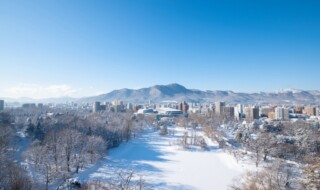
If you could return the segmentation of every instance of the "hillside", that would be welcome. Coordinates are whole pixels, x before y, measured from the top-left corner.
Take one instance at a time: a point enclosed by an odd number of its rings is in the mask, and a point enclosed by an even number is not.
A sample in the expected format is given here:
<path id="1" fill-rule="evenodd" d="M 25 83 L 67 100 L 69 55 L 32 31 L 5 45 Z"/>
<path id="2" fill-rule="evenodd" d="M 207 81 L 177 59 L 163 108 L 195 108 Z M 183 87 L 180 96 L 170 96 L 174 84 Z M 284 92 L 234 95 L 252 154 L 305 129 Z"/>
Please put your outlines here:
<path id="1" fill-rule="evenodd" d="M 80 102 L 107 101 L 111 101 L 116 99 L 130 102 L 139 103 L 145 103 L 150 100 L 153 102 L 158 102 L 166 100 L 184 101 L 191 102 L 202 102 L 225 101 L 231 103 L 242 103 L 246 104 L 253 103 L 269 103 L 286 104 L 290 103 L 295 104 L 315 104 L 320 102 L 320 92 L 315 90 L 311 91 L 295 90 L 284 90 L 275 92 L 245 93 L 241 93 L 230 91 L 205 91 L 190 89 L 178 84 L 171 84 L 167 85 L 156 85 L 148 88 L 134 89 L 126 89 L 115 90 L 109 93 L 103 94 L 98 96 L 90 97 L 79 99 Z"/>

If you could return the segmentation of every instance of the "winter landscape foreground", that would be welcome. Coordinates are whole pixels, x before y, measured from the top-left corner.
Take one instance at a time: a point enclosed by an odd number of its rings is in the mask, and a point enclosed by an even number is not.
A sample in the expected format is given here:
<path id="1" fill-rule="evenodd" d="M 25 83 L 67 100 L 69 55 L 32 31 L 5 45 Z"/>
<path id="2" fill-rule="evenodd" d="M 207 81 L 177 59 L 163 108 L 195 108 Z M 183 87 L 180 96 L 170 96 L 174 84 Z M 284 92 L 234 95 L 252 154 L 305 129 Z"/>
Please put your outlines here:
<path id="1" fill-rule="evenodd" d="M 129 110 L 121 112 L 109 111 L 94 111 L 83 109 L 54 108 L 12 108 L 0 113 L 0 151 L 1 155 L 0 174 L 0 183 L 3 189 L 15 189 L 16 186 L 23 190 L 44 189 L 60 190 L 65 189 L 81 190 L 106 189 L 110 190 L 189 189 L 220 189 L 245 190 L 249 189 L 264 190 L 282 190 L 286 189 L 295 190 L 306 189 L 317 190 L 319 186 L 319 120 L 311 116 L 306 119 L 293 119 L 274 120 L 263 117 L 250 121 L 250 113 L 246 114 L 246 118 L 238 120 L 231 116 L 227 109 L 221 113 L 209 110 L 207 114 L 193 113 L 186 115 L 181 115 L 182 111 L 166 108 L 173 113 L 181 113 L 177 117 L 144 113 L 152 109 L 140 109 L 135 113 Z M 222 103 L 218 101 L 214 106 L 218 108 Z M 259 110 L 250 107 L 249 110 Z"/>
<path id="2" fill-rule="evenodd" d="M 178 127 L 169 127 L 169 135 L 165 136 L 160 136 L 159 131 L 155 131 L 151 127 L 140 136 L 127 143 L 123 143 L 117 148 L 110 150 L 105 158 L 93 167 L 78 174 L 76 178 L 81 181 L 88 181 L 92 180 L 107 181 L 115 175 L 115 171 L 122 171 L 126 173 L 130 171 L 134 171 L 136 176 L 142 177 L 146 184 L 146 189 L 195 189 L 208 190 L 213 188 L 222 190 L 227 189 L 233 182 L 238 177 L 242 174 L 249 168 L 255 168 L 251 165 L 245 164 L 240 162 L 238 163 L 234 157 L 218 148 L 218 144 L 213 142 L 207 138 L 205 138 L 208 148 L 204 150 L 198 147 L 191 147 L 184 149 L 176 144 L 182 137 L 185 132 L 192 133 L 191 129 L 186 129 Z M 203 132 L 196 132 L 199 137 L 203 136 Z"/>

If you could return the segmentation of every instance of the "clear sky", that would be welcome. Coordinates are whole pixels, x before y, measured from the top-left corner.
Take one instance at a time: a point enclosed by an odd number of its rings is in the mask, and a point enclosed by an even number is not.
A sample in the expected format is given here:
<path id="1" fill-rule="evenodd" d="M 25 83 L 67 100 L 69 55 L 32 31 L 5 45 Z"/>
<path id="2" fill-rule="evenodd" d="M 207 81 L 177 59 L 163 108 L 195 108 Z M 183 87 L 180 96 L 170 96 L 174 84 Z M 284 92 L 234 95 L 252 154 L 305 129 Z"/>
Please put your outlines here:
<path id="1" fill-rule="evenodd" d="M 208 90 L 229 90 L 245 92 L 272 91 L 285 88 L 312 89 L 320 90 L 320 1 L 296 0 L 242 0 L 204 1 L 196 0 L 51 0 L 0 0 L 0 97 L 20 97 L 27 96 L 37 98 L 63 96 L 72 96 L 76 97 L 94 95 L 121 88 L 139 88 L 160 84 L 179 83 L 189 88 Z"/>

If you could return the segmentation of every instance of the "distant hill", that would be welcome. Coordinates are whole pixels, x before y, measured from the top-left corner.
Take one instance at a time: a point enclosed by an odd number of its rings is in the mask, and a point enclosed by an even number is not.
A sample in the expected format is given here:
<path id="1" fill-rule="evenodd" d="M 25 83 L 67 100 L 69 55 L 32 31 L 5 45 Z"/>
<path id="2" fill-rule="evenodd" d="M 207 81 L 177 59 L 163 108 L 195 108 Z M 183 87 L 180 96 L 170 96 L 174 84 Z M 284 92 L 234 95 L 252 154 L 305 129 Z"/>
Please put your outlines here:
<path id="1" fill-rule="evenodd" d="M 225 101 L 229 103 L 241 103 L 246 104 L 257 103 L 292 104 L 320 104 L 320 91 L 315 90 L 309 91 L 290 89 L 267 93 L 268 92 L 252 93 L 239 93 L 231 91 L 203 91 L 199 90 L 189 89 L 179 84 L 171 84 L 167 85 L 156 85 L 148 88 L 134 89 L 126 89 L 115 90 L 109 93 L 104 94 L 97 96 L 83 98 L 76 100 L 79 102 L 110 101 L 115 100 L 121 100 L 136 103 L 145 103 L 150 100 L 153 102 L 158 102 L 166 100 L 184 101 L 191 102 L 204 102 Z"/>
<path id="2" fill-rule="evenodd" d="M 138 89 L 126 89 L 115 90 L 108 93 L 90 97 L 78 98 L 64 97 L 40 99 L 34 99 L 25 97 L 17 99 L 5 98 L 0 98 L 5 100 L 8 103 L 20 102 L 21 103 L 65 103 L 67 102 L 90 103 L 97 101 L 105 102 L 104 101 L 120 100 L 135 103 L 147 103 L 150 99 L 152 102 L 171 101 L 175 101 L 182 102 L 180 101 L 195 102 L 205 102 L 224 101 L 230 103 L 255 104 L 255 103 L 262 104 L 268 103 L 275 104 L 316 104 L 320 105 L 320 91 L 316 90 L 308 90 L 286 89 L 273 92 L 247 93 L 242 93 L 230 91 L 221 91 L 217 90 L 213 91 L 204 91 L 193 89 L 189 89 L 179 84 L 162 85 L 156 85 L 151 87 Z"/>

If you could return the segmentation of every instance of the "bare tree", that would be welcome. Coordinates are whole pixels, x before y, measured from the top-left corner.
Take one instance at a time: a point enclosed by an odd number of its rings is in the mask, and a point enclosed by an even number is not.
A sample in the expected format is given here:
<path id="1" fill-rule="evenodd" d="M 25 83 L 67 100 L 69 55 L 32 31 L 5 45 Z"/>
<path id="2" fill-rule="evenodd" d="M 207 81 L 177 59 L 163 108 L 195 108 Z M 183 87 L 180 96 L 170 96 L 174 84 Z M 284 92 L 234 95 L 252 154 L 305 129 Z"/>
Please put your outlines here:
<path id="1" fill-rule="evenodd" d="M 253 152 L 255 157 L 255 162 L 257 168 L 258 166 L 262 156 L 262 151 L 260 141 L 256 140 L 252 140 L 254 139 L 250 140 L 248 143 L 248 146 L 252 152 Z"/>
<path id="2" fill-rule="evenodd" d="M 101 158 L 105 154 L 106 150 L 106 143 L 101 137 L 93 136 L 89 136 L 87 140 L 86 146 L 86 150 L 89 155 L 90 163 L 91 164 L 95 163 L 93 162 Z"/>
<path id="3" fill-rule="evenodd" d="M 159 134 L 162 136 L 164 136 L 168 134 L 168 129 L 167 125 L 162 125 L 160 126 L 160 130 Z"/>
<path id="4" fill-rule="evenodd" d="M 188 140 L 189 136 L 188 137 L 188 132 L 184 132 L 184 133 L 182 137 L 181 141 L 183 148 L 188 148 L 189 146 Z"/>
<path id="5" fill-rule="evenodd" d="M 14 163 L 7 159 L 4 163 L 3 160 L 0 165 L 0 189 L 21 190 L 31 190 L 36 188 L 35 185 L 30 178 L 21 167 L 18 166 Z"/>
<path id="6" fill-rule="evenodd" d="M 87 136 L 85 136 L 81 134 L 80 133 L 77 137 L 75 145 L 75 151 L 73 155 L 73 160 L 74 166 L 76 170 L 76 173 L 79 173 L 79 169 L 83 167 L 87 158 L 86 157 L 87 150 L 86 149 L 88 140 Z"/>
<path id="7" fill-rule="evenodd" d="M 142 190 L 146 188 L 147 187 L 147 183 L 145 181 L 142 176 L 137 176 L 135 171 L 134 170 L 130 170 L 126 171 L 121 170 L 116 172 L 116 177 L 114 178 L 113 179 L 111 183 L 109 183 L 111 189 L 118 190 Z"/>
<path id="8" fill-rule="evenodd" d="M 61 156 L 61 150 L 62 152 L 60 145 L 61 140 L 57 130 L 52 130 L 46 134 L 44 142 L 46 145 L 48 149 L 47 155 L 48 154 L 50 154 L 52 157 L 54 161 L 55 169 L 57 172 L 59 169 L 59 167 L 60 163 L 59 163 Z"/>
<path id="9" fill-rule="evenodd" d="M 272 152 L 276 145 L 276 141 L 274 137 L 271 133 L 262 133 L 257 140 L 257 144 L 261 146 L 263 156 L 263 160 L 265 161 L 267 160 L 267 156 Z"/>
<path id="10" fill-rule="evenodd" d="M 64 158 L 68 172 L 71 172 L 71 168 L 73 163 L 74 156 L 76 153 L 78 147 L 79 149 L 79 142 L 81 145 L 81 141 L 78 140 L 81 139 L 82 135 L 78 131 L 71 129 L 67 128 L 60 131 L 59 135 L 61 136 L 61 143 L 63 151 L 62 155 Z"/>
<path id="11" fill-rule="evenodd" d="M 176 119 L 179 127 L 182 127 L 186 129 L 189 125 L 189 119 L 185 117 L 177 117 Z"/>
<path id="12" fill-rule="evenodd" d="M 133 123 L 131 118 L 129 117 L 131 116 L 126 116 L 126 117 L 124 121 L 124 128 L 123 132 L 124 138 L 126 141 L 127 143 L 130 140 L 132 132 L 132 123 Z"/>
<path id="13" fill-rule="evenodd" d="M 30 190 L 34 188 L 34 185 L 32 181 L 26 174 L 22 167 L 18 166 L 17 164 L 13 162 L 13 155 L 11 149 L 11 142 L 14 131 L 13 126 L 10 124 L 11 120 L 11 115 L 2 111 L 0 114 L 0 189 L 25 190 Z"/>
<path id="14" fill-rule="evenodd" d="M 288 188 L 290 184 L 290 169 L 286 167 L 284 163 L 280 161 L 275 161 L 273 165 L 265 169 L 265 170 L 253 172 L 247 172 L 245 176 L 242 179 L 238 180 L 234 180 L 238 182 L 231 186 L 231 189 L 236 190 L 279 190 Z"/>
<path id="15" fill-rule="evenodd" d="M 56 171 L 53 167 L 52 158 L 50 154 L 48 152 L 48 147 L 44 146 L 42 146 L 38 143 L 36 143 L 30 148 L 29 149 L 26 153 L 28 160 L 32 163 L 34 163 L 35 169 L 40 173 L 45 185 L 45 189 L 49 189 L 49 185 L 56 176 L 57 172 Z"/>
<path id="16" fill-rule="evenodd" d="M 304 168 L 304 173 L 306 177 L 305 181 L 302 182 L 304 187 L 307 189 L 320 189 L 320 160 L 319 155 L 317 156 L 307 156 L 306 160 L 307 164 Z"/>

